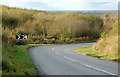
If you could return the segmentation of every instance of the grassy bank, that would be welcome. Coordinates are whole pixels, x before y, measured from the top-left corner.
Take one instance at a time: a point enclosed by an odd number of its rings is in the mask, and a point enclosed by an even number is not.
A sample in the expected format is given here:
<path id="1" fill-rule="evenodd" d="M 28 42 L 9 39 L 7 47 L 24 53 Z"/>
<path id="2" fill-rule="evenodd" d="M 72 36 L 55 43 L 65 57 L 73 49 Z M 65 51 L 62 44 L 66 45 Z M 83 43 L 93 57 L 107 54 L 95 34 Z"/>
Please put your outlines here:
<path id="1" fill-rule="evenodd" d="M 118 56 L 105 55 L 104 53 L 99 52 L 92 48 L 94 47 L 91 46 L 87 46 L 83 47 L 75 48 L 73 50 L 86 55 L 96 57 L 102 59 L 104 59 L 114 61 L 118 61 Z"/>
<path id="2" fill-rule="evenodd" d="M 4 44 L 3 50 L 3 54 L 2 52 L 3 56 L 3 67 L 2 65 L 3 72 L 2 70 L 4 76 L 5 75 L 37 75 L 37 72 L 33 63 L 28 53 L 28 50 L 26 50 L 30 47 L 35 46 L 50 45 L 51 44 L 34 44 L 24 45 L 20 45 L 6 44 L 5 46 Z"/>
<path id="3" fill-rule="evenodd" d="M 119 29 L 118 28 L 120 27 L 120 23 L 119 26 L 117 23 L 109 32 L 105 32 L 101 33 L 101 37 L 96 44 L 94 44 L 93 48 L 98 51 L 107 55 L 116 56 L 118 56 L 119 52 L 118 53 L 119 49 L 119 40 L 118 42 L 119 36 L 119 32 L 118 34 Z"/>

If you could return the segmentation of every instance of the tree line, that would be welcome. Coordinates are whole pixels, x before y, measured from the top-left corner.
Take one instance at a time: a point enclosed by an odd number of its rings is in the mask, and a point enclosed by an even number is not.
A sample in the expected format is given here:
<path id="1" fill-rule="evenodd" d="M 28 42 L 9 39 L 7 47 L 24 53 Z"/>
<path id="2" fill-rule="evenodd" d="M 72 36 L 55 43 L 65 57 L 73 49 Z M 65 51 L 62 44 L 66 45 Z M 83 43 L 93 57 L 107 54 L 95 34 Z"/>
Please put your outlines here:
<path id="1" fill-rule="evenodd" d="M 2 27 L 3 31 L 2 33 L 3 37 L 3 41 L 5 38 L 5 40 L 10 37 L 14 37 L 16 35 L 27 35 L 28 37 L 28 39 L 36 40 L 43 39 L 51 39 L 53 38 L 57 40 L 65 40 L 67 38 L 71 39 L 73 38 L 86 37 L 90 37 L 94 39 L 98 39 L 100 36 L 100 34 L 104 29 L 103 25 L 104 27 L 103 19 L 99 16 L 95 15 L 79 14 L 81 13 L 71 12 L 60 13 L 50 12 L 43 11 L 31 10 L 17 8 L 13 8 L 5 6 L 2 6 Z"/>

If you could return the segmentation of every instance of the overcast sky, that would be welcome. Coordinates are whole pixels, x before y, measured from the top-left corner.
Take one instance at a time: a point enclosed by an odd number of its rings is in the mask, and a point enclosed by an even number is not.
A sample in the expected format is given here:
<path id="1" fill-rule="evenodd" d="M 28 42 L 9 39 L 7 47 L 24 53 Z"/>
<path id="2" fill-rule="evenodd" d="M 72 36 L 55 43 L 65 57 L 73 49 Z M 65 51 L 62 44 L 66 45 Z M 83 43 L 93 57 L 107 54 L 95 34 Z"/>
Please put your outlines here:
<path id="1" fill-rule="evenodd" d="M 12 7 L 26 8 L 30 9 L 45 10 L 117 10 L 118 8 L 118 1 L 120 0 L 0 0 L 0 4 L 5 5 Z"/>

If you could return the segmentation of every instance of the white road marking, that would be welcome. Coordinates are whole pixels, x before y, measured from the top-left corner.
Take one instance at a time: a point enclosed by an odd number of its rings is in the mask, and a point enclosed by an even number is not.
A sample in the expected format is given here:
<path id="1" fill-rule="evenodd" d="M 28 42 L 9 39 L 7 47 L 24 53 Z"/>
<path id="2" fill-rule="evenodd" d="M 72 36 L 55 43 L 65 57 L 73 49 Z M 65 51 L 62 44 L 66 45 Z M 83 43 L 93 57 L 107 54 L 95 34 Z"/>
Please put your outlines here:
<path id="1" fill-rule="evenodd" d="M 115 74 L 108 72 L 104 70 L 99 69 L 95 67 L 91 66 L 87 64 L 83 64 L 86 66 L 90 68 L 92 68 L 105 73 L 112 75 L 116 75 Z"/>
<path id="2" fill-rule="evenodd" d="M 87 64 L 83 64 L 84 65 L 88 67 L 111 75 L 117 75 L 110 72 L 108 72 L 104 70 L 89 65 Z M 75 61 L 78 62 L 78 61 L 75 60 L 67 57 L 69 57 L 63 56 L 65 58 L 72 61 L 75 62 Z M 82 63 L 81 64 L 82 64 Z"/>
<path id="3" fill-rule="evenodd" d="M 64 58 L 69 59 L 68 57 L 64 56 L 63 55 Z"/>
<path id="4" fill-rule="evenodd" d="M 74 62 L 76 61 L 72 59 L 65 56 L 62 56 L 65 58 Z"/>
<path id="5" fill-rule="evenodd" d="M 54 48 L 51 49 L 54 50 Z"/>
<path id="6" fill-rule="evenodd" d="M 87 64 L 82 64 L 90 68 L 103 72 L 111 75 L 116 75 L 110 72 L 108 72 L 104 70 L 91 66 Z M 80 62 L 73 59 L 69 58 L 65 56 L 62 56 L 65 58 L 74 62 L 77 61 L 75 62 Z M 56 51 L 55 54 L 60 55 L 62 54 L 57 53 Z M 54 51 L 54 48 L 51 49 Z M 85 55 L 84 53 L 83 55 Z"/>
<path id="7" fill-rule="evenodd" d="M 60 55 L 59 53 L 55 52 L 55 48 L 52 48 L 52 50 L 55 54 Z"/>
<path id="8" fill-rule="evenodd" d="M 75 62 L 75 60 L 72 59 L 70 60 Z"/>

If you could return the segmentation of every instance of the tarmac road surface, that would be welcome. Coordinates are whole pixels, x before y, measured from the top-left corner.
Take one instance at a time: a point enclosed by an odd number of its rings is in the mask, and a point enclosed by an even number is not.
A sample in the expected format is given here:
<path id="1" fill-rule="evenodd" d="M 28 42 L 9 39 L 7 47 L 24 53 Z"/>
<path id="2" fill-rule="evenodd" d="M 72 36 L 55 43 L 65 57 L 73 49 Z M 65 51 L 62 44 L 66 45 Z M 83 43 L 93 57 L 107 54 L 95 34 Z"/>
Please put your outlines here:
<path id="1" fill-rule="evenodd" d="M 33 61 L 33 62 L 38 70 L 39 71 L 43 74 L 46 75 L 118 75 L 118 63 L 116 62 L 109 61 L 100 59 L 93 57 L 81 54 L 72 50 L 74 48 L 85 46 L 89 46 L 95 44 L 93 43 L 82 43 L 78 44 L 74 44 L 60 45 L 41 46 L 35 47 L 29 49 L 29 53 Z"/>

